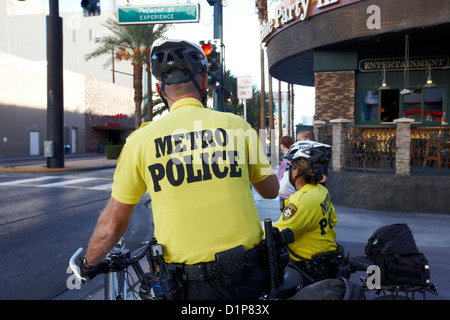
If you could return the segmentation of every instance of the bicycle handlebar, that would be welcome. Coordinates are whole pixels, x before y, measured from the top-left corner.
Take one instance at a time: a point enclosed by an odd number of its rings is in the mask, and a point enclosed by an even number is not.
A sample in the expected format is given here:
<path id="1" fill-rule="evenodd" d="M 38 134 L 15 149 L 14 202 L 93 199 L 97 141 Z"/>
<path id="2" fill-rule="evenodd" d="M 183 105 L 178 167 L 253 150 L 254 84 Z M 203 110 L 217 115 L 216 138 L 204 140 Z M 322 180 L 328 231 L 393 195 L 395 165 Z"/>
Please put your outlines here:
<path id="1" fill-rule="evenodd" d="M 80 255 L 83 250 L 84 249 L 80 247 L 72 256 L 69 261 L 69 265 L 76 278 L 80 283 L 85 284 L 87 281 L 87 279 L 81 276 L 80 272 L 80 268 L 78 266 L 75 262 L 75 261 Z"/>
<path id="2" fill-rule="evenodd" d="M 138 244 L 133 247 L 129 250 L 121 250 L 118 252 L 113 250 L 102 262 L 105 263 L 109 266 L 109 269 L 113 271 L 119 271 L 128 268 L 128 266 L 134 265 L 136 263 L 145 256 L 147 252 L 150 245 L 150 241 L 146 241 Z M 80 269 L 75 261 L 81 254 L 84 249 L 80 247 L 72 256 L 69 261 L 69 265 L 76 278 L 80 283 L 85 284 L 89 280 L 81 276 Z M 137 254 L 131 257 L 130 251 L 135 250 L 142 245 Z"/>

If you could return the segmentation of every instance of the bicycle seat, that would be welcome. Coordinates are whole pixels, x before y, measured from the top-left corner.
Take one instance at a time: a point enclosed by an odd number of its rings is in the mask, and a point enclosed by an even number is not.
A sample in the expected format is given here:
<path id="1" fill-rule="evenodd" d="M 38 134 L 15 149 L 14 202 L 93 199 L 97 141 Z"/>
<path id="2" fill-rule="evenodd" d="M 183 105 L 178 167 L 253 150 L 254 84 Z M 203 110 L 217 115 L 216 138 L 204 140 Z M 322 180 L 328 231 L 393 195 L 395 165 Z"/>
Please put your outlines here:
<path id="1" fill-rule="evenodd" d="M 300 273 L 293 269 L 288 266 L 284 271 L 284 277 L 282 281 L 281 281 L 277 290 L 272 290 L 270 296 L 280 299 L 285 299 L 292 296 L 296 293 L 298 286 L 303 284 L 303 279 Z"/>
<path id="2" fill-rule="evenodd" d="M 348 258 L 348 262 L 350 265 L 358 270 L 362 271 L 366 271 L 368 267 L 372 265 L 376 265 L 377 264 L 373 261 L 364 256 L 361 256 L 357 257 L 350 257 Z"/>

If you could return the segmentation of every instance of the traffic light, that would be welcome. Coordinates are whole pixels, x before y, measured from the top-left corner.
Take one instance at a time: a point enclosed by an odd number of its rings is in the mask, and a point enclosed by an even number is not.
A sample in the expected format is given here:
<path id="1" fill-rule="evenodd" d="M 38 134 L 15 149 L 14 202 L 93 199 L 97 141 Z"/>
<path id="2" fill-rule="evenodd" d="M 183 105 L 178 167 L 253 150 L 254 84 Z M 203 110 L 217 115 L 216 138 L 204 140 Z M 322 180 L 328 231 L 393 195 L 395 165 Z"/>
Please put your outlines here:
<path id="1" fill-rule="evenodd" d="M 217 87 L 220 87 L 222 74 L 221 73 L 221 48 L 219 40 L 208 40 L 206 41 L 200 41 L 200 44 L 205 53 L 208 60 L 208 88 L 213 89 Z"/>
<path id="2" fill-rule="evenodd" d="M 95 16 L 100 15 L 101 11 L 100 6 L 100 0 L 81 0 L 81 6 L 84 10 L 83 9 L 84 16 Z"/>

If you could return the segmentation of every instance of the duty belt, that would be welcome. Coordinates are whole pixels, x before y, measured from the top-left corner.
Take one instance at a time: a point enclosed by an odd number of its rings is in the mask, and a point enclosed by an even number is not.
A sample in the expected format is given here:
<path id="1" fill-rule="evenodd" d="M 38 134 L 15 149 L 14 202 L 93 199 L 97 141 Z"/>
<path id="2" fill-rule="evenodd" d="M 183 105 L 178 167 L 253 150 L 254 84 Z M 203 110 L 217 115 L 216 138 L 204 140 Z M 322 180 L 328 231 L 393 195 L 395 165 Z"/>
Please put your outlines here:
<path id="1" fill-rule="evenodd" d="M 212 261 L 210 262 L 198 263 L 193 265 L 177 264 L 168 264 L 169 269 L 174 269 L 177 273 L 182 275 L 182 279 L 185 281 L 194 281 L 198 280 L 203 281 L 207 279 L 213 278 L 219 276 L 219 269 L 216 261 Z M 247 266 L 252 266 L 264 261 L 263 260 L 263 255 L 261 251 L 263 249 L 259 246 L 258 246 L 246 252 L 245 253 L 245 262 Z"/>
<path id="2" fill-rule="evenodd" d="M 193 265 L 182 265 L 183 275 L 183 280 L 199 280 L 203 281 L 207 279 L 217 277 L 218 275 L 218 269 L 215 262 L 208 262 L 204 263 L 200 263 Z"/>

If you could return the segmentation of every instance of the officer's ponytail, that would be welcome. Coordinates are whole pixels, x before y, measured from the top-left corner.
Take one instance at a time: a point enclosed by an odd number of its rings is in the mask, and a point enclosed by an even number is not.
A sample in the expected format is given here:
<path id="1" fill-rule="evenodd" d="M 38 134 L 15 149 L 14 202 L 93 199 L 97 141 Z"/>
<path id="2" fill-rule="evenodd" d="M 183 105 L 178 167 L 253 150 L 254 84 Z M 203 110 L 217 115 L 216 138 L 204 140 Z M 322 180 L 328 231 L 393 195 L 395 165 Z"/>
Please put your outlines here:
<path id="1" fill-rule="evenodd" d="M 299 158 L 301 159 L 291 161 L 294 166 L 301 172 L 301 175 L 304 179 L 307 184 L 312 184 L 316 185 L 317 184 L 321 181 L 323 177 L 321 173 L 320 167 L 316 164 L 309 163 L 308 161 L 302 158 Z"/>

